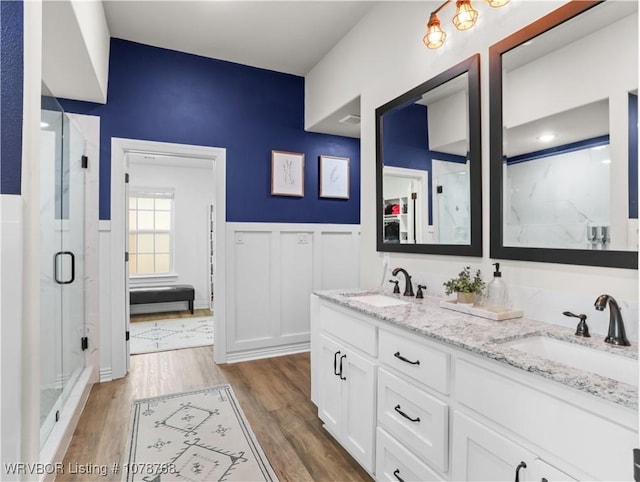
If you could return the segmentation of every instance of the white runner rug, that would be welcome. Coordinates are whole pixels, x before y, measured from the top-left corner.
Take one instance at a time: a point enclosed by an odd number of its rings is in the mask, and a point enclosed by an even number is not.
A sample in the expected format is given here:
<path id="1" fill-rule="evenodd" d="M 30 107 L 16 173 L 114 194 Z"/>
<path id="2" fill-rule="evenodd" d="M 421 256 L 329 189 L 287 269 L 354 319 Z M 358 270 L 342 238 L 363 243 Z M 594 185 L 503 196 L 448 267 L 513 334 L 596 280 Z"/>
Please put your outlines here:
<path id="1" fill-rule="evenodd" d="M 125 480 L 150 482 L 179 481 L 199 482 L 204 481 L 278 481 L 277 477 L 251 429 L 229 384 L 206 389 L 138 400 L 133 402 L 127 454 L 124 466 Z"/>
<path id="2" fill-rule="evenodd" d="M 206 317 L 182 318 L 148 321 L 130 323 L 130 354 L 137 354 L 213 345 L 214 341 L 213 324 L 213 316 Z"/>

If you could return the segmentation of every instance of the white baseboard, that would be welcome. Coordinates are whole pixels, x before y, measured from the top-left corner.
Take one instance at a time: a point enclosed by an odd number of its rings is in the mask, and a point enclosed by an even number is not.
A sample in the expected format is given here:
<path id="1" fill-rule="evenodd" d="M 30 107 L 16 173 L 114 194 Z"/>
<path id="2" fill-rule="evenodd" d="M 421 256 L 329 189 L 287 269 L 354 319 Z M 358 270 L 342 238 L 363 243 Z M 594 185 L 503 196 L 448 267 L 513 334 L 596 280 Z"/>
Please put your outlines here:
<path id="1" fill-rule="evenodd" d="M 233 353 L 227 353 L 227 363 L 236 363 L 246 361 L 283 356 L 306 352 L 310 351 L 310 342 L 304 342 L 295 344 L 251 350 L 247 350 Z"/>
<path id="2" fill-rule="evenodd" d="M 107 367 L 109 368 L 102 368 L 100 371 L 100 382 L 104 382 L 111 381 L 113 380 L 112 371 L 111 367 Z"/>

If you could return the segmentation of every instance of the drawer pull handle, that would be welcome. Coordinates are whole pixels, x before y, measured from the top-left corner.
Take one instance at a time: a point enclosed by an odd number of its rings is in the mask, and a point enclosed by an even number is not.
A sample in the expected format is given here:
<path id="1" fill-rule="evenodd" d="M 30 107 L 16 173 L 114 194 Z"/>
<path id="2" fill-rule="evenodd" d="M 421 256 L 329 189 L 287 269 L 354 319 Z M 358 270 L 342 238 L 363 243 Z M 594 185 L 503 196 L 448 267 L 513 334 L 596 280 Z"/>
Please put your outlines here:
<path id="1" fill-rule="evenodd" d="M 398 469 L 396 469 L 393 473 L 393 474 L 399 482 L 405 482 L 403 478 L 401 478 L 399 474 L 400 474 L 400 470 Z"/>
<path id="2" fill-rule="evenodd" d="M 337 351 L 334 355 L 334 361 L 333 365 L 334 369 L 334 375 L 339 376 L 340 374 L 337 370 L 337 358 L 340 353 L 340 351 Z"/>
<path id="3" fill-rule="evenodd" d="M 523 461 L 521 461 L 519 465 L 518 465 L 516 469 L 515 482 L 520 482 L 519 477 L 519 473 L 522 468 L 526 469 L 527 467 L 526 463 Z"/>
<path id="4" fill-rule="evenodd" d="M 420 365 L 420 361 L 419 360 L 413 361 L 411 361 L 402 356 L 399 351 L 395 353 L 394 356 L 395 357 L 409 364 L 416 365 Z"/>
<path id="5" fill-rule="evenodd" d="M 402 416 L 412 422 L 420 422 L 420 418 L 419 417 L 413 418 L 409 416 L 404 412 L 401 409 L 400 405 L 399 404 L 395 406 L 394 410 Z"/>
<path id="6" fill-rule="evenodd" d="M 346 357 L 348 355 L 344 354 L 340 357 L 339 372 L 339 376 L 341 380 L 346 380 L 346 376 L 343 377 L 342 372 L 343 374 L 343 361 Z"/>

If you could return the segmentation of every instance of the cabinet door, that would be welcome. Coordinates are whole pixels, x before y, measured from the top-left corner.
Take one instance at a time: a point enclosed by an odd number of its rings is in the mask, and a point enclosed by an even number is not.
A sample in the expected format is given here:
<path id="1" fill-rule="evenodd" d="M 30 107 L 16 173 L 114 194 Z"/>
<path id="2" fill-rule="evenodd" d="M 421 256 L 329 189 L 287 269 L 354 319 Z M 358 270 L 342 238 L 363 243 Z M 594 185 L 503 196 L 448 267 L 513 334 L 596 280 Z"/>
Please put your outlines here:
<path id="1" fill-rule="evenodd" d="M 342 406 L 342 393 L 344 381 L 339 376 L 335 374 L 334 367 L 338 367 L 339 359 L 345 352 L 338 343 L 323 334 L 319 335 L 319 354 L 320 358 L 317 373 L 319 378 L 318 391 L 318 412 L 319 417 L 325 424 L 327 429 L 335 436 L 339 436 L 341 424 Z"/>
<path id="2" fill-rule="evenodd" d="M 374 432 L 376 424 L 375 417 L 375 366 L 371 361 L 349 350 L 343 360 L 343 385 L 343 443 L 350 452 L 369 472 L 373 472 L 374 452 Z"/>
<path id="3" fill-rule="evenodd" d="M 567 474 L 552 466 L 540 459 L 535 459 L 529 468 L 529 475 L 527 480 L 533 482 L 543 482 L 545 481 L 550 482 L 573 481 L 577 480 Z"/>
<path id="4" fill-rule="evenodd" d="M 456 411 L 454 416 L 453 427 L 452 462 L 452 480 L 481 481 L 514 481 L 518 465 L 523 461 L 529 466 L 520 470 L 519 475 L 519 480 L 524 481 L 529 480 L 530 464 L 536 457 L 530 452 L 505 437 L 464 415 Z"/>

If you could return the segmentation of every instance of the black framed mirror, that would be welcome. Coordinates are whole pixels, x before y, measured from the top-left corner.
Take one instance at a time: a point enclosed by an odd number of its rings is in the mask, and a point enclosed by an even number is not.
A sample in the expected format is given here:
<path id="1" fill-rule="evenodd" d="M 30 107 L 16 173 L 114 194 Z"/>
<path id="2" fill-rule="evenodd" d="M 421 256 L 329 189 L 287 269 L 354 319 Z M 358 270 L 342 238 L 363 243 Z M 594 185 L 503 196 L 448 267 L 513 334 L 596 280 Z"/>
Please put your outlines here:
<path id="1" fill-rule="evenodd" d="M 637 170 L 638 2 L 581 1 L 570 2 L 489 48 L 490 138 L 490 229 L 490 252 L 491 258 L 638 269 Z"/>
<path id="2" fill-rule="evenodd" d="M 481 119 L 480 112 L 480 55 L 476 54 L 376 109 L 376 171 L 377 251 L 470 256 L 482 256 Z"/>

